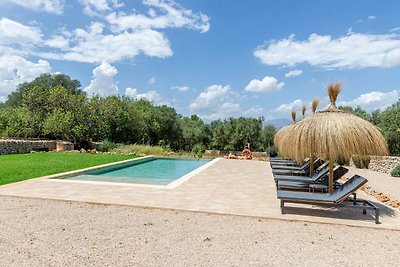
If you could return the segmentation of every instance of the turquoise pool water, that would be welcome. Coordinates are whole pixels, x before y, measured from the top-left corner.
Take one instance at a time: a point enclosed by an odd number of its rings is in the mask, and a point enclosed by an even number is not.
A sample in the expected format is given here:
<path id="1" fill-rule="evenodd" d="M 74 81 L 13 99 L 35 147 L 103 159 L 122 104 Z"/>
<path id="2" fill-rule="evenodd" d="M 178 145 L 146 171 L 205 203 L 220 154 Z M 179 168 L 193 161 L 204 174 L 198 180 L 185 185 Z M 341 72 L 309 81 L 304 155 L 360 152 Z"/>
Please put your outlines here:
<path id="1" fill-rule="evenodd" d="M 133 162 L 128 164 L 124 164 L 103 168 L 96 170 L 87 172 L 81 175 L 70 177 L 65 179 L 76 180 L 97 181 L 110 182 L 133 183 L 147 184 L 166 185 L 200 167 L 211 160 L 199 159 L 172 159 L 158 158 L 143 162 Z"/>

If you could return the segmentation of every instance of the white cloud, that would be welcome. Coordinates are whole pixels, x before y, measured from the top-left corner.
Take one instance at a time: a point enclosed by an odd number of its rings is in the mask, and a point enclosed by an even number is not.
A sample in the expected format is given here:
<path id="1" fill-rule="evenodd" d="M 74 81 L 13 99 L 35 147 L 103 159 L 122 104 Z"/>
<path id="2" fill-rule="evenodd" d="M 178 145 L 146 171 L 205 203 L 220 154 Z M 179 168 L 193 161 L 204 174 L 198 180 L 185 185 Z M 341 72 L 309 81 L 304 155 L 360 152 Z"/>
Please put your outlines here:
<path id="1" fill-rule="evenodd" d="M 263 114 L 263 108 L 258 105 L 254 106 L 247 110 L 243 112 L 243 115 L 247 117 L 261 117 Z"/>
<path id="2" fill-rule="evenodd" d="M 284 86 L 283 82 L 278 83 L 278 80 L 275 78 L 270 76 L 266 76 L 261 80 L 255 79 L 251 80 L 247 86 L 245 88 L 246 91 L 251 92 L 267 93 L 279 90 Z"/>
<path id="3" fill-rule="evenodd" d="M 104 62 L 93 70 L 93 78 L 88 86 L 84 90 L 89 96 L 98 95 L 105 96 L 109 96 L 118 94 L 118 86 L 114 83 L 113 79 L 118 73 L 117 69 L 106 62 Z"/>
<path id="4" fill-rule="evenodd" d="M 299 99 L 297 99 L 287 104 L 282 104 L 275 109 L 276 112 L 286 113 L 288 114 L 293 110 L 301 109 L 299 108 L 303 105 L 303 101 Z"/>
<path id="5" fill-rule="evenodd" d="M 400 27 L 397 27 L 390 29 L 390 32 L 393 32 L 400 31 Z"/>
<path id="6" fill-rule="evenodd" d="M 130 87 L 126 88 L 125 92 L 125 96 L 127 96 L 133 99 L 136 99 L 136 97 L 138 94 L 138 92 L 136 88 L 133 88 Z"/>
<path id="7" fill-rule="evenodd" d="M 144 0 L 143 3 L 151 8 L 149 10 L 149 16 L 140 13 L 126 14 L 122 12 L 118 13 L 113 12 L 107 16 L 107 20 L 113 27 L 114 31 L 119 31 L 145 29 L 183 28 L 186 28 L 200 31 L 201 32 L 206 32 L 210 29 L 209 17 L 201 13 L 194 13 L 190 10 L 184 8 L 174 1 L 162 0 Z M 153 8 L 157 8 L 158 12 Z"/>
<path id="8" fill-rule="evenodd" d="M 146 99 L 159 105 L 170 105 L 169 101 L 165 100 L 159 93 L 153 90 L 152 90 L 139 94 L 137 94 L 136 99 Z"/>
<path id="9" fill-rule="evenodd" d="M 65 1 L 63 0 L 12 0 L 4 0 L 15 4 L 23 7 L 26 8 L 37 11 L 43 11 L 49 13 L 58 14 L 62 14 L 63 12 Z"/>
<path id="10" fill-rule="evenodd" d="M 212 113 L 205 115 L 200 115 L 199 117 L 205 120 L 210 121 L 232 117 L 234 117 L 240 110 L 240 104 L 228 102 L 225 102 L 220 106 Z"/>
<path id="11" fill-rule="evenodd" d="M 41 42 L 41 38 L 42 34 L 40 29 L 36 27 L 27 26 L 15 21 L 4 17 L 0 19 L 0 45 L 9 45 L 28 46 L 32 46 Z"/>
<path id="12" fill-rule="evenodd" d="M 44 43 L 46 45 L 53 48 L 63 49 L 67 49 L 69 46 L 69 42 L 65 37 L 61 36 L 54 36 L 51 38 L 46 40 Z"/>
<path id="13" fill-rule="evenodd" d="M 199 112 L 211 110 L 215 110 L 227 97 L 231 89 L 229 85 L 224 86 L 220 85 L 212 85 L 208 87 L 202 92 L 200 94 L 190 105 L 190 110 L 193 112 Z"/>
<path id="14" fill-rule="evenodd" d="M 125 32 L 118 34 L 103 34 L 104 25 L 100 23 L 92 23 L 88 29 L 77 29 L 69 33 L 72 37 L 63 36 L 72 43 L 69 48 L 64 48 L 64 52 L 43 52 L 39 54 L 43 57 L 52 59 L 76 61 L 80 62 L 97 63 L 105 61 L 110 62 L 114 62 L 133 58 L 139 54 L 142 53 L 148 56 L 155 57 L 164 58 L 172 55 L 172 51 L 168 39 L 161 33 L 151 29 L 133 32 Z"/>
<path id="15" fill-rule="evenodd" d="M 148 80 L 149 85 L 150 84 L 155 84 L 156 82 L 156 77 L 154 76 L 152 77 Z"/>
<path id="16" fill-rule="evenodd" d="M 377 17 L 374 15 L 369 16 L 367 17 L 369 21 L 370 20 L 375 20 Z"/>
<path id="17" fill-rule="evenodd" d="M 101 12 L 102 13 L 113 10 L 111 9 L 113 8 L 117 8 L 125 6 L 123 5 L 125 4 L 121 3 L 117 0 L 80 0 L 80 1 L 84 6 L 83 12 L 88 15 L 91 16 L 99 16 Z"/>
<path id="18" fill-rule="evenodd" d="M 294 70 L 292 70 L 285 74 L 286 79 L 287 78 L 294 77 L 301 75 L 303 72 L 302 70 L 296 69 Z"/>
<path id="19" fill-rule="evenodd" d="M 22 57 L 14 55 L 4 55 L 0 57 L 0 98 L 4 100 L 10 93 L 16 90 L 17 86 L 21 83 L 25 82 L 29 82 L 41 74 L 46 73 L 51 73 L 51 68 L 49 62 L 39 59 L 37 63 L 29 61 Z"/>
<path id="20" fill-rule="evenodd" d="M 15 21 L 4 18 L 0 19 L 0 54 L 34 55 L 47 59 L 63 60 L 92 63 L 115 62 L 134 59 L 137 55 L 141 54 L 151 57 L 165 58 L 173 55 L 169 40 L 160 29 L 177 28 L 184 28 L 197 30 L 203 32 L 207 31 L 209 27 L 209 18 L 201 13 L 195 13 L 170 0 L 144 0 L 143 4 L 150 7 L 148 14 L 135 12 L 134 14 L 116 13 L 115 9 L 124 5 L 117 0 L 80 0 L 82 4 L 95 15 L 99 15 L 105 22 L 92 21 L 89 26 L 70 30 L 62 28 L 56 33 L 45 39 L 39 28 L 27 26 Z M 135 22 L 136 27 L 131 24 L 131 16 L 147 18 Z M 24 2 L 15 0 L 20 4 Z M 36 4 L 39 0 L 33 0 Z M 47 1 L 39 1 L 43 3 Z"/>
<path id="21" fill-rule="evenodd" d="M 294 35 L 289 36 L 289 38 L 271 42 L 267 45 L 258 47 L 254 52 L 255 56 L 260 59 L 263 64 L 271 65 L 294 66 L 301 63 L 307 63 L 313 66 L 321 68 L 356 68 L 379 67 L 390 67 L 400 65 L 400 39 L 398 34 L 372 34 L 354 33 L 350 30 L 347 35 L 335 38 L 329 35 L 325 35 L 311 34 L 307 40 L 301 41 L 296 41 Z"/>
<path id="22" fill-rule="evenodd" d="M 373 91 L 368 93 L 362 94 L 358 97 L 350 101 L 339 101 L 336 106 L 350 106 L 354 108 L 359 107 L 368 111 L 373 111 L 377 109 L 382 110 L 391 105 L 399 100 L 400 95 L 399 91 L 394 90 L 394 91 L 389 92 Z"/>
<path id="23" fill-rule="evenodd" d="M 135 100 L 141 99 L 145 99 L 154 103 L 158 105 L 171 105 L 171 102 L 165 99 L 157 92 L 153 90 L 148 91 L 143 93 L 138 93 L 138 90 L 135 88 L 128 87 L 125 91 L 125 96 L 127 96 L 133 99 L 137 99 Z"/>
<path id="24" fill-rule="evenodd" d="M 231 98 L 235 95 L 232 91 L 229 85 L 216 85 L 216 84 L 208 87 L 202 92 L 199 95 L 189 106 L 190 111 L 196 113 L 200 117 L 205 120 L 211 120 L 222 119 L 230 117 L 237 115 L 240 110 L 240 104 L 232 102 Z"/>
<path id="25" fill-rule="evenodd" d="M 187 86 L 174 86 L 170 88 L 172 89 L 170 90 L 175 90 L 181 92 L 185 92 L 189 91 L 190 88 Z"/>

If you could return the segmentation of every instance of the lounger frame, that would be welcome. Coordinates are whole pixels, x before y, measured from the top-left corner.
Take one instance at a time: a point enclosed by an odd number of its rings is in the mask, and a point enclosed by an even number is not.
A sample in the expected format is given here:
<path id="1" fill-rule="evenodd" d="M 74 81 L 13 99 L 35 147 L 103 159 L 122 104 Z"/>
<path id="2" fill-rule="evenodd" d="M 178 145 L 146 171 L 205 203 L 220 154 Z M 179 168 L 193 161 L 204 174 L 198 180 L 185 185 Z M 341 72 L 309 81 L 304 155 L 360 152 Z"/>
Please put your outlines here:
<path id="1" fill-rule="evenodd" d="M 366 210 L 374 210 L 375 216 L 374 216 L 376 225 L 377 224 L 379 224 L 379 208 L 370 202 L 366 200 L 361 200 L 356 198 L 356 193 L 352 193 L 341 201 L 339 202 L 323 202 L 308 200 L 299 200 L 283 199 L 285 198 L 280 199 L 280 203 L 281 213 L 284 214 L 285 203 L 295 203 L 312 204 L 317 205 L 334 206 L 351 207 L 358 208 L 363 210 L 363 214 L 366 214 Z M 345 205 L 344 205 L 344 202 L 351 202 L 353 206 Z M 350 198 L 350 195 L 354 196 L 352 197 L 354 198 Z M 357 205 L 362 203 L 362 206 Z"/>

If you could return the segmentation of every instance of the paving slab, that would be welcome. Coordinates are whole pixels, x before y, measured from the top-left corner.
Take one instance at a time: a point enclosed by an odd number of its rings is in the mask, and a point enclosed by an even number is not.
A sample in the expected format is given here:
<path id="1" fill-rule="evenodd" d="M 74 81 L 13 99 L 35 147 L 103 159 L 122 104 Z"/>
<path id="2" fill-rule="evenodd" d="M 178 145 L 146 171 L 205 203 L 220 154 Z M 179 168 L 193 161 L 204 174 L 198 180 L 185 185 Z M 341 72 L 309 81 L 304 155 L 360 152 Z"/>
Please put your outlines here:
<path id="1" fill-rule="evenodd" d="M 250 216 L 288 220 L 369 227 L 400 230 L 400 216 L 398 211 L 382 205 L 362 191 L 358 192 L 359 197 L 367 199 L 380 207 L 381 211 L 381 224 L 375 224 L 372 214 L 363 215 L 359 209 L 333 208 L 299 204 L 289 204 L 285 214 L 281 214 L 271 170 L 269 163 L 260 161 L 251 161 L 219 159 L 218 161 L 192 176 L 176 187 L 151 186 L 131 184 L 39 178 L 6 185 L 0 187 L 0 195 L 88 202 L 95 203 L 124 205 L 204 212 L 245 216 Z"/>

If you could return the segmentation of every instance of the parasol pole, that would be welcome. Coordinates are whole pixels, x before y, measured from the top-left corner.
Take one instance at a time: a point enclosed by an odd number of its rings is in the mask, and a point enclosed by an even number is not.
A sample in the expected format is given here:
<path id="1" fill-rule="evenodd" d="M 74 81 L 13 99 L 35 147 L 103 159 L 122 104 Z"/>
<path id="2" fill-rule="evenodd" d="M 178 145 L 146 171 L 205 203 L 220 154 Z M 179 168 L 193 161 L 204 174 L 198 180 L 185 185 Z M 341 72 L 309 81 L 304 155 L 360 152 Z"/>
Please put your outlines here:
<path id="1" fill-rule="evenodd" d="M 310 156 L 310 177 L 312 177 L 314 172 L 314 154 L 312 149 L 312 152 Z"/>
<path id="2" fill-rule="evenodd" d="M 334 161 L 332 157 L 330 155 L 329 160 L 329 186 L 328 190 L 330 194 L 331 193 L 333 192 L 333 175 Z"/>
<path id="3" fill-rule="evenodd" d="M 312 177 L 314 172 L 314 152 L 313 141 L 311 144 L 310 167 L 310 177 Z M 311 106 L 312 113 L 313 115 L 316 111 L 319 101 L 319 99 L 318 98 L 314 98 L 312 101 Z M 304 117 L 306 108 L 303 104 L 302 112 L 303 110 L 303 119 Z"/>

